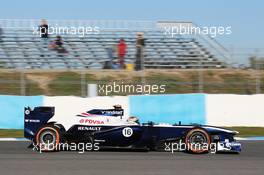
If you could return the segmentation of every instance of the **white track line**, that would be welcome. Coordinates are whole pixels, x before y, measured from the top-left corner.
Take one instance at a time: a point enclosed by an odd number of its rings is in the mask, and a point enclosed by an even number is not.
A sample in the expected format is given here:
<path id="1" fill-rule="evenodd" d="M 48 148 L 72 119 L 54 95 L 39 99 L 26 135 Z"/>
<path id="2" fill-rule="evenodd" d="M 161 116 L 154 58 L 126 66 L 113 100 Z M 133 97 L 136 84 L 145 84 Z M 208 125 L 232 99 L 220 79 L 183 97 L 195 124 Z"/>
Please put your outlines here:
<path id="1" fill-rule="evenodd" d="M 0 138 L 0 141 L 30 141 L 28 139 L 24 138 Z"/>
<path id="2" fill-rule="evenodd" d="M 0 138 L 0 141 L 30 141 L 28 139 L 24 138 Z M 239 137 L 235 137 L 236 140 L 252 140 L 250 141 L 259 140 L 264 140 L 264 137 L 260 137 L 260 138 L 257 137 L 255 138 L 256 137 L 250 138 L 251 137 L 247 138 Z"/>

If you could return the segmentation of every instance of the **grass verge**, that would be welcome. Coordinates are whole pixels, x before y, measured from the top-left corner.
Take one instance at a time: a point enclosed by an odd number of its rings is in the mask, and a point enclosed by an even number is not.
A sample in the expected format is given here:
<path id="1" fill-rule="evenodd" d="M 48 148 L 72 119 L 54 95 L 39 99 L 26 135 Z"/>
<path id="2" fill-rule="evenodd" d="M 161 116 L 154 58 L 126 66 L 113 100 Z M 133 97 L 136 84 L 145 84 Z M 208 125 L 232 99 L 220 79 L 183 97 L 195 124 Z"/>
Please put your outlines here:
<path id="1" fill-rule="evenodd" d="M 23 138 L 24 136 L 24 130 L 14 129 L 0 129 L 0 138 Z"/>
<path id="2" fill-rule="evenodd" d="M 239 132 L 238 136 L 243 137 L 249 137 L 260 136 L 264 136 L 264 127 L 226 127 L 227 129 L 231 129 Z"/>

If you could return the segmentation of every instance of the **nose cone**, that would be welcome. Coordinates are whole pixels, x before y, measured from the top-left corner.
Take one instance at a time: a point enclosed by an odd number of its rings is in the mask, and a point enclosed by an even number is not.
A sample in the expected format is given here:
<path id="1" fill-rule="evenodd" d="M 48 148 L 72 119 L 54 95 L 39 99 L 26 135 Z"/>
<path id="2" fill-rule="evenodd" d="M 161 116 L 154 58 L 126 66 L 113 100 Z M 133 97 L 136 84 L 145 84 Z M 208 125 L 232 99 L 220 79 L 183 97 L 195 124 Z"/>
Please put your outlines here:
<path id="1" fill-rule="evenodd" d="M 210 132 L 211 130 L 211 132 L 218 131 L 224 132 L 236 135 L 237 134 L 239 134 L 239 132 L 234 130 L 227 129 L 218 127 L 208 126 L 204 126 L 206 127 L 202 127 Z"/>

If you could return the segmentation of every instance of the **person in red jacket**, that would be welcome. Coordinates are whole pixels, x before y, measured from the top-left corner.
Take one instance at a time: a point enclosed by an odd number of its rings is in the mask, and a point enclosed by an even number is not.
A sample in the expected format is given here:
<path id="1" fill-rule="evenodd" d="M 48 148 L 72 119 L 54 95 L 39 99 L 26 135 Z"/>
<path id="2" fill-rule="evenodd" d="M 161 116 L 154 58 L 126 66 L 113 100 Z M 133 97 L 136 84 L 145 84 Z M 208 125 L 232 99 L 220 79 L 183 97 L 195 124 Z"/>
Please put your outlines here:
<path id="1" fill-rule="evenodd" d="M 118 46 L 118 55 L 120 67 L 121 69 L 125 68 L 124 59 L 126 54 L 126 50 L 127 46 L 124 39 L 122 39 L 124 38 L 120 39 Z"/>

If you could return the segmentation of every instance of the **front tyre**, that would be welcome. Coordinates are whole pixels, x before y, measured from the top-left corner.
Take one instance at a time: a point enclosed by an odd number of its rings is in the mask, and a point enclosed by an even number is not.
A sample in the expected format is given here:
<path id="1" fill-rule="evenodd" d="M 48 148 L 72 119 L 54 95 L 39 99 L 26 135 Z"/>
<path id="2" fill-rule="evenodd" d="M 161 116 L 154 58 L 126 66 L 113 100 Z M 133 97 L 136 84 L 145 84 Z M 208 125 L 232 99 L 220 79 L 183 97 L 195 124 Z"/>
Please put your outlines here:
<path id="1" fill-rule="evenodd" d="M 46 125 L 42 127 L 38 130 L 38 131 L 35 136 L 35 144 L 38 146 L 39 150 L 45 152 L 49 152 L 58 151 L 59 149 L 61 138 L 61 134 L 58 128 L 52 125 Z"/>
<path id="2" fill-rule="evenodd" d="M 209 151 L 210 147 L 211 139 L 210 140 L 210 135 L 204 130 L 200 128 L 193 128 L 195 129 L 191 129 L 186 135 L 185 139 L 186 151 L 191 152 L 189 153 L 199 154 L 206 153 Z"/>

